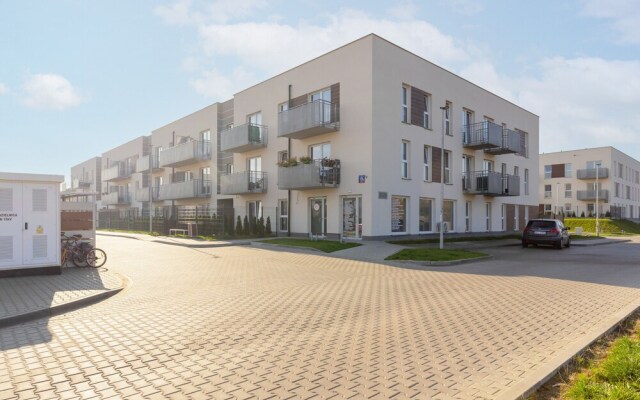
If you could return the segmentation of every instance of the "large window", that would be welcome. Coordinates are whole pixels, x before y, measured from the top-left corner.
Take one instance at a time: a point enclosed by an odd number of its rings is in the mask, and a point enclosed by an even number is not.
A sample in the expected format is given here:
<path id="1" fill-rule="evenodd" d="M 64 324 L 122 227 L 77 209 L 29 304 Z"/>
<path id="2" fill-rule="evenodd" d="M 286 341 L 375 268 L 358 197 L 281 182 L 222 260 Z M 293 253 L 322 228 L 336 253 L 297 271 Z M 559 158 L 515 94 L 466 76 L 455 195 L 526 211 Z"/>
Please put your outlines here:
<path id="1" fill-rule="evenodd" d="M 391 196 L 391 233 L 407 233 L 407 198 L 399 196 Z"/>
<path id="2" fill-rule="evenodd" d="M 443 207 L 443 217 L 444 221 L 447 226 L 449 231 L 454 231 L 455 213 L 455 200 L 444 200 Z"/>
<path id="3" fill-rule="evenodd" d="M 565 186 L 565 198 L 571 198 L 572 196 L 572 186 L 570 183 L 566 183 Z"/>
<path id="4" fill-rule="evenodd" d="M 410 90 L 408 86 L 403 85 L 402 87 L 401 100 L 401 120 L 404 124 L 409 122 L 409 96 Z"/>
<path id="5" fill-rule="evenodd" d="M 410 145 L 408 141 L 402 141 L 401 148 L 401 178 L 404 179 L 409 179 L 409 159 Z"/>
<path id="6" fill-rule="evenodd" d="M 317 144 L 309 146 L 309 153 L 310 157 L 314 160 L 319 160 L 325 158 L 331 158 L 331 147 L 330 143 L 323 143 L 321 144 Z"/>
<path id="7" fill-rule="evenodd" d="M 486 203 L 485 204 L 485 230 L 487 231 L 491 231 L 491 209 L 492 203 L 488 202 Z"/>
<path id="8" fill-rule="evenodd" d="M 524 193 L 525 195 L 529 195 L 529 171 L 530 170 L 526 169 L 524 171 Z"/>
<path id="9" fill-rule="evenodd" d="M 444 154 L 443 166 L 444 170 L 444 183 L 446 184 L 450 184 L 451 182 L 451 152 L 449 151 L 445 151 Z"/>
<path id="10" fill-rule="evenodd" d="M 428 129 L 431 127 L 430 122 L 431 124 L 430 118 L 431 104 L 431 96 L 427 94 L 426 93 L 423 97 L 424 104 L 423 121 L 423 127 Z"/>
<path id="11" fill-rule="evenodd" d="M 203 194 L 211 194 L 211 168 L 209 167 L 204 167 L 200 169 L 200 173 L 202 188 Z"/>
<path id="12" fill-rule="evenodd" d="M 564 177 L 572 177 L 572 164 L 570 163 L 565 163 L 564 166 Z"/>
<path id="13" fill-rule="evenodd" d="M 431 180 L 430 169 L 429 164 L 430 166 L 431 151 L 431 147 L 429 146 L 424 146 L 423 151 L 423 178 L 426 182 Z"/>
<path id="14" fill-rule="evenodd" d="M 472 204 L 470 201 L 466 201 L 465 204 L 465 232 L 470 232 L 472 228 L 472 222 L 471 218 L 472 214 Z"/>
<path id="15" fill-rule="evenodd" d="M 547 198 L 551 198 L 552 196 L 552 185 L 548 184 L 550 185 L 544 185 L 544 197 Z"/>
<path id="16" fill-rule="evenodd" d="M 446 102 L 446 106 L 444 110 L 444 114 L 445 132 L 446 135 L 452 136 L 451 123 L 451 111 L 452 105 L 450 102 Z"/>
<path id="17" fill-rule="evenodd" d="M 278 203 L 279 203 L 279 230 L 282 231 L 288 231 L 288 200 L 284 199 L 280 199 Z"/>
<path id="18" fill-rule="evenodd" d="M 552 175 L 552 166 L 550 165 L 545 165 L 544 168 L 544 179 L 550 179 Z"/>
<path id="19" fill-rule="evenodd" d="M 433 231 L 433 214 L 432 212 L 433 200 L 428 198 L 420 198 L 419 203 L 419 232 L 429 232 Z"/>

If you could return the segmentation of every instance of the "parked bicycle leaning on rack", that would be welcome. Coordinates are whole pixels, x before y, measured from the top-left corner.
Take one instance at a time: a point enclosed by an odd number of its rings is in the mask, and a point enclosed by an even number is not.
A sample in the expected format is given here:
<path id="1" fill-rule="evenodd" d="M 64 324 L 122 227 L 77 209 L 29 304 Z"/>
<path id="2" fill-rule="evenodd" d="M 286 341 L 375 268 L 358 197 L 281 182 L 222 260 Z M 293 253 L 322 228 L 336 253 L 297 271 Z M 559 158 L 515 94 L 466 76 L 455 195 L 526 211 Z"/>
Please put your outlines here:
<path id="1" fill-rule="evenodd" d="M 62 238 L 61 261 L 63 267 L 70 260 L 76 267 L 90 267 L 97 268 L 101 267 L 106 263 L 107 255 L 102 249 L 94 248 L 91 243 L 86 241 L 89 238 L 84 238 L 80 235 L 66 236 L 64 232 L 62 232 Z"/>

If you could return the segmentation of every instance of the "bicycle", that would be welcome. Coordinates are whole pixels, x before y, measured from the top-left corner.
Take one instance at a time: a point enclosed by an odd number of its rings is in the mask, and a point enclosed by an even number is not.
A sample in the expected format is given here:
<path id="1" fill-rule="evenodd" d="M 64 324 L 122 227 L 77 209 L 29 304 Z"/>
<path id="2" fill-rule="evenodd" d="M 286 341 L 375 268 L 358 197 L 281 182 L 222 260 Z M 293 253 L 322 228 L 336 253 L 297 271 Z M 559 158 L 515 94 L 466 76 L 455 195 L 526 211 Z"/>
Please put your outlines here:
<path id="1" fill-rule="evenodd" d="M 74 265 L 78 267 L 88 267 L 98 268 L 103 266 L 107 260 L 107 254 L 101 249 L 95 248 L 88 242 L 84 242 L 81 235 L 74 235 L 70 237 L 63 235 L 62 262 L 63 267 L 67 261 L 71 260 Z"/>

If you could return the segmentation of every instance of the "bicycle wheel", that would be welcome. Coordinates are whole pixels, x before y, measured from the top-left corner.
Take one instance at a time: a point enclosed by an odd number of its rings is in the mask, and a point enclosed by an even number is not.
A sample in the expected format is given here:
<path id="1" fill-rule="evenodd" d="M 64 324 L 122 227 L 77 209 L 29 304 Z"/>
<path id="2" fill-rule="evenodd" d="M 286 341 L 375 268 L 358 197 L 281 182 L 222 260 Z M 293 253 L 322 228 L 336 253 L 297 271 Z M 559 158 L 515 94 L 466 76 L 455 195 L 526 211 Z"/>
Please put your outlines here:
<path id="1" fill-rule="evenodd" d="M 87 265 L 87 257 L 86 259 L 87 254 L 81 249 L 77 248 L 72 251 L 71 256 L 71 260 L 73 264 L 77 267 L 86 267 Z"/>
<path id="2" fill-rule="evenodd" d="M 86 262 L 88 266 L 96 268 L 102 267 L 106 263 L 107 257 L 106 253 L 102 249 L 95 248 L 88 251 L 86 257 Z"/>

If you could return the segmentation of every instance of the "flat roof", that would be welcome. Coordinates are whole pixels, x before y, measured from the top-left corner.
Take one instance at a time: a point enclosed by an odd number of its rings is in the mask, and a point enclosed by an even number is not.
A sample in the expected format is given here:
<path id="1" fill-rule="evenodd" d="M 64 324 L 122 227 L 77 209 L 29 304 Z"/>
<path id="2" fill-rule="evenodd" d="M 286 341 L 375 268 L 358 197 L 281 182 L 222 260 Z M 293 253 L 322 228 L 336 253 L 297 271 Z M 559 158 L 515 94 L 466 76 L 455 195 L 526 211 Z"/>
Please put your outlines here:
<path id="1" fill-rule="evenodd" d="M 51 182 L 60 183 L 64 182 L 64 175 L 33 174 L 27 173 L 0 172 L 0 181 L 29 182 Z"/>

